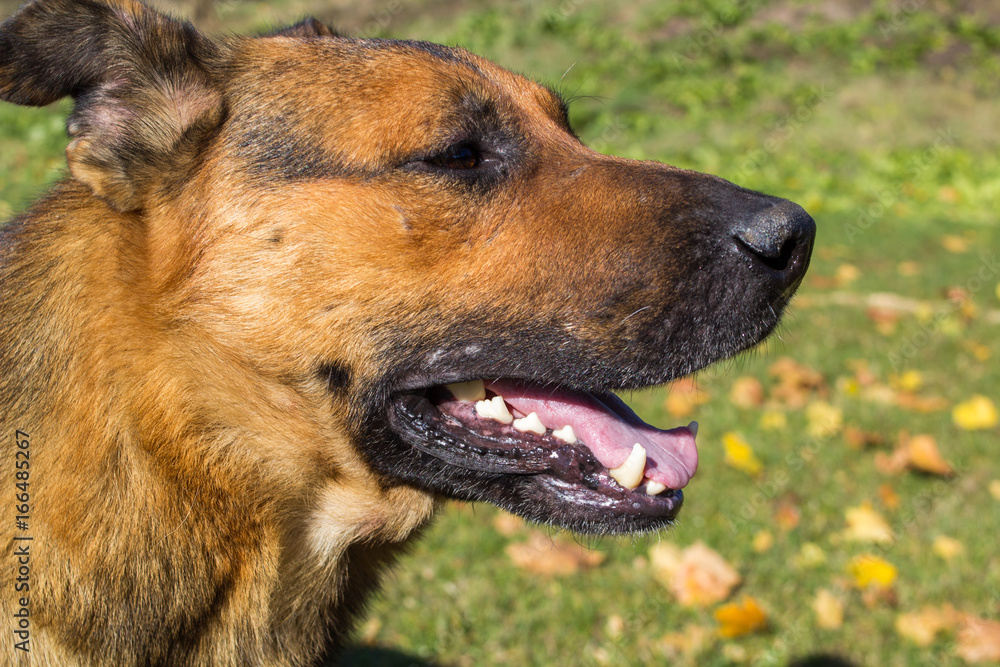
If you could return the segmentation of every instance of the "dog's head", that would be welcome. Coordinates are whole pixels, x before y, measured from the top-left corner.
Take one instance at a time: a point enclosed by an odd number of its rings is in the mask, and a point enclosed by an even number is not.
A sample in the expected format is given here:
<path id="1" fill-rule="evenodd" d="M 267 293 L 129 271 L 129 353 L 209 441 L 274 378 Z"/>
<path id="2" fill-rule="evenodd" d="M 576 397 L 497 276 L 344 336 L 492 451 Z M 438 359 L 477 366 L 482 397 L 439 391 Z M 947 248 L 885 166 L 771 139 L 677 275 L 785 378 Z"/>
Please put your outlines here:
<path id="1" fill-rule="evenodd" d="M 211 343 L 198 353 L 226 357 L 245 372 L 282 386 L 296 397 L 288 409 L 347 439 L 385 485 L 404 483 L 434 493 L 494 503 L 527 517 L 584 531 L 619 532 L 658 528 L 674 518 L 697 462 L 693 428 L 660 431 L 644 424 L 611 392 L 658 385 L 755 346 L 773 330 L 808 266 L 815 229 L 811 217 L 793 203 L 740 188 L 719 178 L 660 164 L 605 156 L 588 149 L 572 132 L 565 104 L 553 91 L 464 51 L 420 42 L 346 39 L 311 20 L 265 37 L 212 40 L 131 0 L 42 0 L 31 3 L 0 28 L 0 99 L 36 106 L 73 95 L 68 161 L 73 177 L 108 206 L 122 230 L 123 266 L 163 331 L 194 331 Z M 309 443 L 335 468 L 343 441 Z"/>

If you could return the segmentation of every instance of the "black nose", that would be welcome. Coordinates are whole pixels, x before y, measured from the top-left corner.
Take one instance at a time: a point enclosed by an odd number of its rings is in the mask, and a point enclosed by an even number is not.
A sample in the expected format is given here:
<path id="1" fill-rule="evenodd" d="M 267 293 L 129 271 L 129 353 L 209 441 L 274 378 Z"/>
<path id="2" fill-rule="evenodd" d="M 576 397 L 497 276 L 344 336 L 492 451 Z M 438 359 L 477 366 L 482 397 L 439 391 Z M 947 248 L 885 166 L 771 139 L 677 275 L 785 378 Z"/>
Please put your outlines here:
<path id="1" fill-rule="evenodd" d="M 816 230 L 814 221 L 806 211 L 795 203 L 785 200 L 781 200 L 776 203 L 758 210 L 748 219 L 733 230 L 735 243 L 754 265 L 766 269 L 769 275 L 787 288 L 797 286 L 808 266 Z"/>

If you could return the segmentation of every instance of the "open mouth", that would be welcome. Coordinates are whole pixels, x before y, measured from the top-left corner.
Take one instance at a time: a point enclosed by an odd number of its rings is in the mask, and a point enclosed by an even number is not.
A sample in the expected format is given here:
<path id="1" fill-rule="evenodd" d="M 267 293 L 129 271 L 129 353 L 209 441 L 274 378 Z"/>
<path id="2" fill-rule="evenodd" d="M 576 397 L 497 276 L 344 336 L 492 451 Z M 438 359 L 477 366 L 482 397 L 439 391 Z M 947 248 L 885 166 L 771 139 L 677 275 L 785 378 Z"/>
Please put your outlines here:
<path id="1" fill-rule="evenodd" d="M 395 395 L 389 421 L 407 444 L 447 464 L 448 468 L 494 478 L 509 486 L 528 483 L 536 490 L 530 495 L 546 505 L 552 502 L 572 506 L 573 526 L 615 523 L 613 516 L 620 517 L 629 530 L 658 527 L 676 516 L 684 499 L 681 490 L 696 472 L 698 457 L 695 442 L 697 423 L 668 430 L 661 430 L 642 421 L 621 399 L 609 392 L 589 392 L 512 379 L 496 379 L 437 385 Z M 534 518 L 532 510 L 516 507 L 518 513 Z"/>

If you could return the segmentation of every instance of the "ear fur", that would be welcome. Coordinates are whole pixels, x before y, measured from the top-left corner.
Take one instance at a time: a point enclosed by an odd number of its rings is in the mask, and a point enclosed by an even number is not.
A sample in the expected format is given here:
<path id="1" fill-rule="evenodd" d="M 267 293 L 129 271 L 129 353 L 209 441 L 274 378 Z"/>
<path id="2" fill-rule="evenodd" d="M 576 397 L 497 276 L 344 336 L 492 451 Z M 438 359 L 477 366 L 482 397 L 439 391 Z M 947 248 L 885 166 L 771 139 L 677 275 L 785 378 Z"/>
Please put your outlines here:
<path id="1" fill-rule="evenodd" d="M 296 24 L 275 30 L 262 36 L 269 37 L 291 37 L 304 38 L 327 37 L 336 37 L 340 36 L 335 30 L 313 17 L 309 17 Z"/>
<path id="2" fill-rule="evenodd" d="M 71 173 L 118 211 L 140 209 L 153 186 L 187 169 L 199 145 L 218 127 L 224 115 L 223 97 L 212 76 L 212 62 L 219 59 L 219 46 L 196 31 L 190 24 L 171 19 L 134 0 L 33 0 L 0 26 L 0 99 L 23 105 L 43 106 L 71 94 L 77 104 L 68 124 L 71 142 L 66 152 Z"/>

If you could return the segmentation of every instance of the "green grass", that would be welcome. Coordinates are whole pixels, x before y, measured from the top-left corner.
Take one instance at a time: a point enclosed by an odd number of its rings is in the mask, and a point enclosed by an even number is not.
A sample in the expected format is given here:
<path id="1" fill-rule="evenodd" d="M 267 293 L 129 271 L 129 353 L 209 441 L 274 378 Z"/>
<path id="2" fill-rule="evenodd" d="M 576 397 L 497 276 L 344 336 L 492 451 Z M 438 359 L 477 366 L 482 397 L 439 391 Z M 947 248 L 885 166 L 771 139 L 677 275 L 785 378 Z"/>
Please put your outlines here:
<path id="1" fill-rule="evenodd" d="M 585 541 L 608 555 L 602 566 L 563 578 L 542 577 L 516 568 L 503 550 L 526 533 L 503 536 L 492 524 L 499 511 L 486 506 L 451 505 L 389 578 L 357 640 L 383 650 L 353 653 L 358 664 L 409 664 L 416 659 L 447 665 L 662 665 L 661 638 L 690 624 L 714 628 L 713 609 L 683 609 L 651 575 L 648 548 L 664 539 L 684 546 L 701 539 L 729 560 L 744 576 L 743 592 L 759 600 L 769 612 L 769 632 L 712 643 L 703 654 L 672 663 L 779 665 L 809 654 L 832 651 L 863 665 L 959 665 L 952 633 L 927 648 L 918 648 L 893 629 L 898 613 L 949 602 L 967 613 L 996 618 L 1000 610 L 1000 504 L 985 489 L 1000 476 L 1000 430 L 965 432 L 952 425 L 950 407 L 978 393 L 1000 402 L 1000 327 L 995 272 L 975 289 L 983 258 L 1000 250 L 1000 135 L 995 101 L 1000 90 L 1000 32 L 986 2 L 961 15 L 932 3 L 843 3 L 653 2 L 469 3 L 411 0 L 379 26 L 379 3 L 365 3 L 348 16 L 322 4 L 242 2 L 219 5 L 218 18 L 241 30 L 313 11 L 354 32 L 457 43 L 551 84 L 573 99 L 570 114 L 582 138 L 603 151 L 720 174 L 743 185 L 793 199 L 812 212 L 820 228 L 813 268 L 778 336 L 756 352 L 699 374 L 699 384 L 712 398 L 696 410 L 702 461 L 677 527 L 661 536 Z M 871 451 L 851 448 L 841 433 L 825 439 L 809 460 L 806 411 L 786 408 L 787 428 L 763 431 L 759 411 L 734 407 L 727 397 L 733 379 L 750 374 L 772 389 L 768 366 L 786 354 L 823 374 L 827 402 L 843 410 L 845 424 L 881 436 L 887 444 Z M 23 207 L 62 167 L 64 106 L 40 111 L 0 106 L 0 214 Z M 902 370 L 917 369 L 925 376 L 921 395 L 942 397 L 948 408 L 925 414 L 860 398 L 844 390 L 855 360 L 865 360 L 880 384 Z M 885 476 L 874 466 L 876 452 L 889 452 L 902 431 L 932 435 L 959 474 L 947 481 L 914 474 Z M 977 312 L 972 318 L 950 311 L 932 331 L 915 313 L 902 313 L 892 331 L 879 332 L 862 301 L 882 291 L 949 311 L 945 289 L 965 286 Z M 874 552 L 897 566 L 896 603 L 866 605 L 844 569 L 853 556 Z M 845 509 L 867 501 L 888 518 L 898 537 L 888 548 L 842 540 Z M 757 480 L 726 465 L 720 437 L 729 430 L 742 433 L 766 468 Z M 810 603 L 819 588 L 835 590 L 845 602 L 845 624 L 838 630 L 819 630 Z M 665 412 L 663 388 L 629 397 L 645 419 L 666 426 L 676 421 Z M 939 534 L 962 541 L 966 554 L 948 563 L 931 550 Z M 777 526 L 775 510 L 788 503 L 799 508 L 802 521 L 789 531 Z M 826 562 L 805 568 L 796 557 L 807 542 L 821 547 Z M 860 269 L 855 283 L 830 286 L 843 263 Z M 968 251 L 954 254 L 941 246 L 944 235 L 968 238 Z M 751 543 L 760 531 L 772 532 L 775 545 L 762 554 Z M 900 498 L 898 508 L 885 506 L 878 490 L 888 483 Z M 900 262 L 917 262 L 916 276 L 900 273 Z M 608 629 L 615 616 L 624 623 L 620 634 Z"/>

